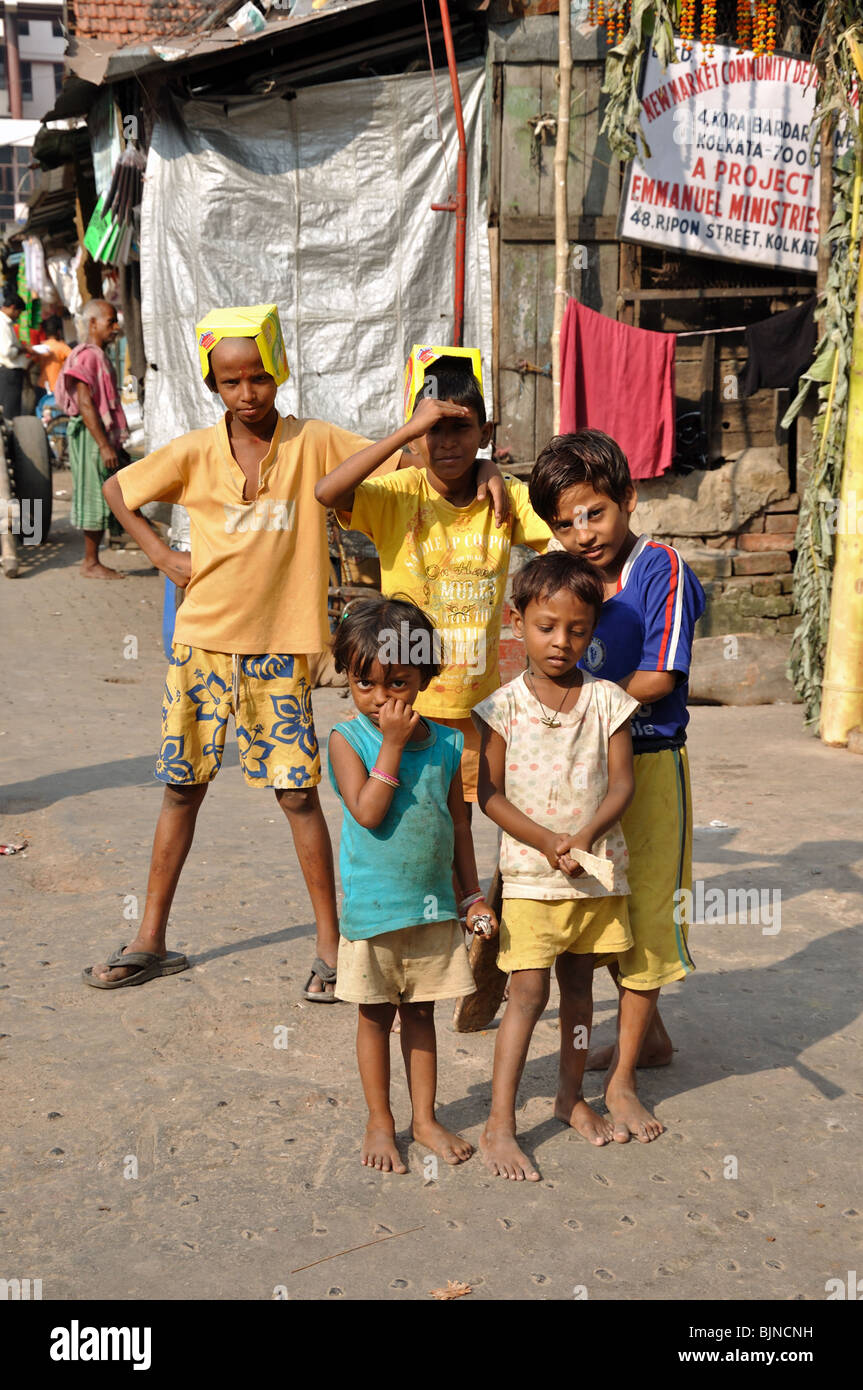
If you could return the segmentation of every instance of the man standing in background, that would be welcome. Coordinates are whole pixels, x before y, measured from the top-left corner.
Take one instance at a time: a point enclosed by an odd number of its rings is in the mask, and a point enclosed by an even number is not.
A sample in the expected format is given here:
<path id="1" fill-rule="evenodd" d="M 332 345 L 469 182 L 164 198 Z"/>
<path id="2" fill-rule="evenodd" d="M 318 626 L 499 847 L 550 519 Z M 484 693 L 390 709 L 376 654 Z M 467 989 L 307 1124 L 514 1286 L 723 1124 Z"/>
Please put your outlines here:
<path id="1" fill-rule="evenodd" d="M 100 563 L 97 553 L 104 533 L 121 534 L 121 529 L 102 494 L 102 485 L 123 461 L 118 451 L 128 432 L 115 373 L 104 349 L 121 333 L 115 308 L 105 300 L 91 299 L 83 309 L 86 339 L 70 353 L 55 383 L 55 398 L 62 411 L 69 416 L 68 432 L 69 460 L 74 486 L 71 520 L 73 526 L 83 530 L 85 551 L 80 573 L 88 578 L 123 579 L 123 574 Z"/>
<path id="2" fill-rule="evenodd" d="M 21 414 L 21 404 L 24 370 L 27 364 L 34 356 L 31 350 L 19 341 L 14 326 L 25 306 L 24 302 L 18 294 L 6 292 L 0 314 L 0 405 L 6 418 L 10 421 Z"/>

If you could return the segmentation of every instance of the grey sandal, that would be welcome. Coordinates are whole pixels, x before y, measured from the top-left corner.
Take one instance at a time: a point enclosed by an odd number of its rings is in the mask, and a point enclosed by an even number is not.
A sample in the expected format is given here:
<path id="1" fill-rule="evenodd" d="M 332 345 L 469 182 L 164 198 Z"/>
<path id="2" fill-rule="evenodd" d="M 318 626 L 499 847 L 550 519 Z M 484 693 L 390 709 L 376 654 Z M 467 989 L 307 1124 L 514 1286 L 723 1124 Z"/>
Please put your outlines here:
<path id="1" fill-rule="evenodd" d="M 335 986 L 337 977 L 336 967 L 329 966 L 320 958 L 316 956 L 306 985 L 303 997 L 311 1002 L 331 1004 L 337 1002 L 334 993 L 330 993 L 325 990 L 311 991 L 309 987 L 313 979 L 317 976 L 324 985 L 331 984 Z"/>
<path id="2" fill-rule="evenodd" d="M 121 943 L 106 962 L 107 968 L 130 967 L 138 967 L 135 973 L 120 980 L 104 981 L 93 974 L 93 967 L 87 967 L 82 972 L 82 977 L 88 985 L 101 989 L 115 989 L 140 985 L 154 978 L 178 973 L 188 968 L 189 962 L 185 955 L 175 952 L 167 952 L 163 958 L 155 953 L 141 951 L 124 953 L 125 946 Z"/>

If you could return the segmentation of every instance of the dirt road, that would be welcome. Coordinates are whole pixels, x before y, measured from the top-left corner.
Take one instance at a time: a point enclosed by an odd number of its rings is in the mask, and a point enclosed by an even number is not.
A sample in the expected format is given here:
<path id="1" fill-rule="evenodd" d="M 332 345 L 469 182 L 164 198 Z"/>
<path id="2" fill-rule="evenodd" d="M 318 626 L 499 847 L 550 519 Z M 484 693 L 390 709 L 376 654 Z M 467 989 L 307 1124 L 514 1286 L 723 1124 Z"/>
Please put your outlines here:
<path id="1" fill-rule="evenodd" d="M 758 923 L 695 925 L 690 942 L 698 973 L 663 992 L 663 1012 L 678 1050 L 671 1067 L 643 1075 L 643 1092 L 668 1129 L 657 1142 L 595 1149 L 551 1118 L 559 1034 L 555 993 L 535 1037 L 520 1096 L 522 1137 L 544 1176 L 540 1185 L 492 1179 L 476 1156 L 458 1169 L 435 1168 L 414 1144 L 408 1176 L 372 1176 L 357 1161 L 364 1108 L 353 1056 L 354 1009 L 308 1005 L 300 997 L 314 950 L 309 910 L 286 825 L 271 794 L 243 786 L 231 732 L 226 766 L 207 798 L 174 909 L 169 945 L 189 951 L 194 969 L 136 989 L 105 993 L 84 987 L 79 972 L 134 932 L 162 790 L 152 777 L 164 667 L 160 633 L 162 585 L 138 552 L 110 558 L 130 576 L 121 584 L 82 580 L 77 549 L 60 502 L 54 541 L 39 551 L 23 549 L 21 578 L 0 582 L 5 678 L 0 838 L 29 837 L 27 853 L 0 860 L 3 930 L 0 1009 L 6 1120 L 0 1148 L 8 1185 L 1 1276 L 42 1278 L 44 1299 L 421 1299 L 451 1279 L 469 1282 L 479 1299 L 825 1299 L 825 1282 L 860 1267 L 861 1030 L 859 1016 L 861 889 L 861 762 L 804 734 L 798 708 L 695 709 L 690 742 L 695 787 L 696 877 L 708 908 L 733 892 L 760 890 Z M 494 1032 L 456 1036 L 442 1007 L 439 1022 L 441 1118 L 476 1142 L 489 1102 Z M 613 989 L 605 973 L 597 983 L 596 1039 L 612 1037 Z M 339 692 L 315 695 L 316 722 L 322 739 L 347 707 Z M 492 869 L 496 834 L 480 816 L 476 839 L 482 872 Z M 407 1122 L 406 1088 L 395 1065 L 397 1119 Z M 322 795 L 334 837 L 339 830 L 335 798 L 326 784 Z M 346 1255 L 338 1252 L 402 1231 L 397 1238 Z"/>

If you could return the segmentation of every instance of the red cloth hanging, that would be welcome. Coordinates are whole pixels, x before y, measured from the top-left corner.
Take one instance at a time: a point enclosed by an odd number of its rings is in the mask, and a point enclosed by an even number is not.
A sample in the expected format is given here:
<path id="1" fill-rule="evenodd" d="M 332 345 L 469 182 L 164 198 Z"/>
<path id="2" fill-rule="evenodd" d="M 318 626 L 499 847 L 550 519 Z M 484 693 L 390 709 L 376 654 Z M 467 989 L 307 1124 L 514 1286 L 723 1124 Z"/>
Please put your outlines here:
<path id="1" fill-rule="evenodd" d="M 561 330 L 561 434 L 588 427 L 602 430 L 616 440 L 627 456 L 633 479 L 654 478 L 671 468 L 675 439 L 675 400 L 674 387 L 675 335 L 648 331 L 617 322 L 569 298 Z"/>

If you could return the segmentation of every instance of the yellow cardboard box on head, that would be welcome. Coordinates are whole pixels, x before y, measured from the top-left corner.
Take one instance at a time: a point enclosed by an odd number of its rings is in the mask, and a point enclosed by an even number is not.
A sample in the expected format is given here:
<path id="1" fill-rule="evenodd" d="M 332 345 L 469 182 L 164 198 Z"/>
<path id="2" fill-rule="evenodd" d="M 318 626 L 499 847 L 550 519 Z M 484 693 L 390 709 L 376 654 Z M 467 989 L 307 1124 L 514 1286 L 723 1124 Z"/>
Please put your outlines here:
<path id="1" fill-rule="evenodd" d="M 423 384 L 427 375 L 431 375 L 434 363 L 441 358 L 463 358 L 477 380 L 482 392 L 482 379 L 481 356 L 479 349 L 435 346 L 413 345 L 406 365 L 404 387 L 404 408 L 406 421 L 411 417 L 416 399 L 422 392 Z"/>
<path id="2" fill-rule="evenodd" d="M 289 372 L 277 306 L 274 303 L 214 309 L 196 325 L 196 336 L 202 376 L 205 381 L 210 371 L 209 354 L 213 347 L 224 338 L 239 337 L 253 337 L 256 343 L 264 367 L 279 386 L 289 378 Z"/>

